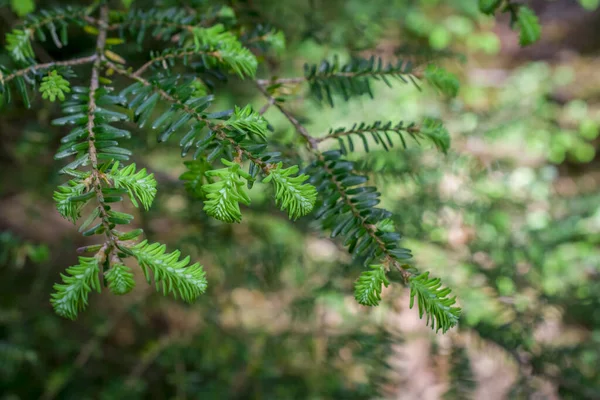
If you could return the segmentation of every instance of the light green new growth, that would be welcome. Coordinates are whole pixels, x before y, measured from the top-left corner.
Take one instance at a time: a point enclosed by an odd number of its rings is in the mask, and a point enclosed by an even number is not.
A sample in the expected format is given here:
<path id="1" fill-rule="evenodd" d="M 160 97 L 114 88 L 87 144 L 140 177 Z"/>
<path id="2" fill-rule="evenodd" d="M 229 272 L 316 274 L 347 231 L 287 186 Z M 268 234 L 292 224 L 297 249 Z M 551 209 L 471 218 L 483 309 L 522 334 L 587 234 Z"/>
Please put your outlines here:
<path id="1" fill-rule="evenodd" d="M 239 203 L 250 205 L 250 199 L 244 189 L 246 183 L 244 179 L 251 180 L 251 176 L 243 171 L 237 163 L 229 161 L 221 158 L 221 162 L 228 167 L 214 170 L 207 171 L 205 175 L 221 178 L 216 182 L 203 185 L 202 189 L 206 195 L 207 200 L 205 202 L 204 209 L 207 214 L 215 218 L 228 223 L 240 222 L 242 217 Z"/>
<path id="2" fill-rule="evenodd" d="M 136 199 L 140 201 L 145 209 L 149 209 L 157 192 L 156 187 L 157 183 L 152 174 L 148 174 L 144 168 L 136 172 L 136 167 L 135 163 L 129 165 L 119 170 L 119 163 L 117 160 L 107 175 L 112 181 L 115 188 L 125 188 L 129 193 L 130 199 L 135 207 L 139 207 Z"/>
<path id="3" fill-rule="evenodd" d="M 12 58 L 17 62 L 28 62 L 29 60 L 34 58 L 34 54 L 30 39 L 30 32 L 26 30 L 16 29 L 6 34 L 6 48 L 9 52 Z"/>
<path id="4" fill-rule="evenodd" d="M 410 308 L 412 308 L 416 297 L 420 317 L 422 318 L 425 313 L 427 316 L 427 324 L 431 324 L 432 329 L 436 331 L 440 330 L 444 333 L 449 329 L 457 324 L 461 313 L 461 309 L 454 306 L 456 302 L 456 297 L 447 297 L 451 292 L 450 288 L 441 289 L 441 281 L 438 277 L 429 279 L 429 271 L 416 276 L 411 277 L 409 281 L 410 289 Z"/>
<path id="5" fill-rule="evenodd" d="M 252 106 L 248 105 L 242 108 L 235 106 L 233 114 L 230 117 L 225 123 L 226 126 L 231 129 L 236 130 L 242 133 L 247 133 L 251 135 L 255 135 L 262 140 L 266 140 L 267 122 L 262 116 L 252 110 Z"/>
<path id="6" fill-rule="evenodd" d="M 371 270 L 363 271 L 355 283 L 355 290 L 354 294 L 355 298 L 359 304 L 367 306 L 377 306 L 381 300 L 381 294 L 384 284 L 387 288 L 389 281 L 386 276 L 385 268 L 382 264 L 370 265 Z"/>
<path id="7" fill-rule="evenodd" d="M 539 23 L 538 18 L 532 10 L 526 6 L 520 6 L 518 10 L 517 19 L 517 23 L 519 27 L 520 31 L 520 35 L 519 39 L 521 46 L 526 46 L 531 44 L 535 42 L 540 39 L 541 33 L 541 27 Z"/>
<path id="8" fill-rule="evenodd" d="M 284 35 L 283 31 L 277 30 L 273 30 L 264 37 L 264 41 L 270 45 L 275 52 L 280 53 L 284 51 L 286 47 L 285 35 Z"/>
<path id="9" fill-rule="evenodd" d="M 298 173 L 300 167 L 294 166 L 284 169 L 281 161 L 269 174 L 262 182 L 266 183 L 273 181 L 276 192 L 275 194 L 276 202 L 283 211 L 287 211 L 290 219 L 294 220 L 309 213 L 313 210 L 317 195 L 316 188 L 312 185 L 304 182 L 310 177 L 304 174 L 293 176 Z"/>
<path id="10" fill-rule="evenodd" d="M 444 69 L 433 64 L 429 64 L 424 71 L 424 76 L 426 81 L 446 96 L 451 97 L 456 97 L 460 87 L 460 83 L 457 77 Z"/>
<path id="11" fill-rule="evenodd" d="M 166 253 L 166 246 L 158 243 L 150 244 L 145 240 L 130 248 L 120 247 L 124 252 L 129 254 L 136 258 L 143 271 L 148 283 L 152 282 L 151 271 L 158 291 L 160 291 L 161 284 L 163 294 L 172 293 L 175 298 L 179 297 L 187 302 L 192 302 L 199 296 L 205 292 L 207 285 L 205 274 L 201 265 L 197 263 L 188 266 L 191 257 L 187 256 L 180 260 L 180 252 L 177 250 L 171 253 Z"/>
<path id="12" fill-rule="evenodd" d="M 123 295 L 128 293 L 132 290 L 135 285 L 134 276 L 131 272 L 131 269 L 126 266 L 122 264 L 117 263 L 112 265 L 110 269 L 106 271 L 104 275 L 108 283 L 108 287 L 110 291 L 114 294 L 119 295 Z"/>
<path id="13" fill-rule="evenodd" d="M 64 218 L 74 223 L 81 217 L 81 211 L 85 205 L 93 196 L 93 192 L 86 192 L 87 188 L 84 178 L 78 177 L 58 187 L 54 193 L 53 198 L 56 203 L 58 211 Z"/>
<path id="14" fill-rule="evenodd" d="M 19 17 L 23 17 L 30 13 L 34 11 L 36 6 L 34 0 L 11 0 L 11 8 Z"/>
<path id="15" fill-rule="evenodd" d="M 58 98 L 61 102 L 65 100 L 65 93 L 69 93 L 71 91 L 69 82 L 54 70 L 42 79 L 42 83 L 40 86 L 40 93 L 42 93 L 42 99 L 49 99 L 52 103 Z"/>
<path id="16" fill-rule="evenodd" d="M 88 303 L 88 295 L 93 290 L 100 292 L 99 270 L 98 259 L 95 257 L 79 257 L 79 264 L 66 269 L 66 274 L 61 274 L 63 284 L 55 284 L 54 288 L 56 292 L 51 295 L 51 302 L 57 314 L 70 319 L 75 319 L 79 311 L 84 310 Z"/>
<path id="17" fill-rule="evenodd" d="M 208 28 L 201 28 L 197 27 L 193 29 L 193 38 L 196 52 L 206 47 L 212 57 L 229 67 L 242 78 L 247 77 L 254 77 L 256 73 L 258 62 L 256 58 L 249 49 L 245 48 L 234 34 L 226 30 L 222 24 L 218 24 Z"/>

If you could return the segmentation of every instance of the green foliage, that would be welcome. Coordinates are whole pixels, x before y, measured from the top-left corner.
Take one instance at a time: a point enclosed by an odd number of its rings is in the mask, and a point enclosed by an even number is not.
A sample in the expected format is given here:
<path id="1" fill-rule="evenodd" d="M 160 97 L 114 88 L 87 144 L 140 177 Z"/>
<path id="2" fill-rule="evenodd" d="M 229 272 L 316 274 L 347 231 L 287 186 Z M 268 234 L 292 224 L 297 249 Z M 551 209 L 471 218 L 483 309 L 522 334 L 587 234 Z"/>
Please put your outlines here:
<path id="1" fill-rule="evenodd" d="M 537 17 L 533 11 L 529 7 L 525 6 L 520 6 L 517 12 L 517 16 L 516 20 L 520 31 L 519 41 L 522 46 L 526 46 L 538 41 L 541 35 L 541 27 Z"/>
<path id="2" fill-rule="evenodd" d="M 183 181 L 187 192 L 195 198 L 204 199 L 205 193 L 202 187 L 205 180 L 212 183 L 211 177 L 206 176 L 206 172 L 210 170 L 211 166 L 205 159 L 200 159 L 196 160 L 183 162 L 187 169 L 187 171 L 180 175 L 179 179 Z"/>
<path id="3" fill-rule="evenodd" d="M 244 189 L 245 184 L 245 179 L 251 179 L 250 175 L 241 170 L 239 164 L 222 159 L 222 163 L 228 167 L 215 170 L 206 171 L 205 175 L 211 177 L 218 177 L 219 181 L 203 185 L 202 190 L 206 195 L 207 200 L 205 202 L 204 209 L 207 214 L 215 218 L 228 223 L 240 222 L 242 217 L 239 204 L 240 202 L 247 205 L 250 205 L 250 199 Z"/>
<path id="4" fill-rule="evenodd" d="M 6 34 L 6 49 L 10 54 L 14 61 L 21 63 L 28 63 L 35 57 L 30 39 L 30 32 L 26 30 L 14 29 L 13 31 Z"/>
<path id="5" fill-rule="evenodd" d="M 381 294 L 384 284 L 387 288 L 389 281 L 386 276 L 385 267 L 379 264 L 379 265 L 370 265 L 371 270 L 363 271 L 355 283 L 355 289 L 354 294 L 355 298 L 359 304 L 367 306 L 377 306 L 381 300 Z"/>
<path id="6" fill-rule="evenodd" d="M 104 275 L 108 283 L 108 287 L 110 291 L 114 294 L 119 295 L 123 295 L 128 293 L 134 288 L 135 284 L 134 277 L 132 273 L 131 274 L 131 269 L 124 265 L 116 263 L 112 265 L 110 269 L 104 273 Z"/>
<path id="7" fill-rule="evenodd" d="M 95 257 L 79 257 L 79 264 L 70 267 L 66 269 L 66 274 L 61 274 L 63 282 L 63 284 L 54 284 L 55 293 L 52 294 L 51 302 L 57 314 L 70 319 L 75 319 L 80 311 L 86 309 L 88 302 L 88 295 L 93 290 L 100 292 L 99 267 L 99 260 Z"/>
<path id="8" fill-rule="evenodd" d="M 236 130 L 242 134 L 247 134 L 261 141 L 266 141 L 267 121 L 262 116 L 252 110 L 252 106 L 248 105 L 243 108 L 235 107 L 232 114 L 225 123 L 226 127 L 232 130 Z"/>
<path id="9" fill-rule="evenodd" d="M 310 177 L 304 174 L 295 176 L 299 170 L 298 165 L 283 169 L 281 161 L 274 169 L 271 169 L 268 175 L 263 181 L 264 183 L 273 182 L 275 186 L 276 193 L 275 195 L 276 201 L 283 211 L 287 211 L 290 219 L 295 219 L 308 214 L 312 211 L 316 200 L 317 194 L 315 187 L 305 182 Z"/>
<path id="10" fill-rule="evenodd" d="M 431 328 L 437 332 L 441 329 L 443 333 L 457 324 L 462 309 L 454 306 L 456 302 L 456 297 L 446 297 L 451 293 L 451 289 L 447 288 L 441 289 L 441 280 L 438 278 L 429 278 L 429 272 L 425 272 L 417 276 L 410 278 L 410 308 L 414 306 L 416 296 L 420 316 L 427 315 L 427 324 L 431 324 Z"/>
<path id="11" fill-rule="evenodd" d="M 188 266 L 190 259 L 188 256 L 180 260 L 180 252 L 177 250 L 171 253 L 166 253 L 166 246 L 156 243 L 150 244 L 145 240 L 132 247 L 128 247 L 120 246 L 120 249 L 126 253 L 132 255 L 138 262 L 143 271 L 148 283 L 151 283 L 153 277 L 158 291 L 162 285 L 162 291 L 164 295 L 172 293 L 174 297 L 178 297 L 187 302 L 192 302 L 199 296 L 205 292 L 207 285 L 205 274 L 201 265 L 197 263 Z"/>
<path id="12" fill-rule="evenodd" d="M 389 63 L 385 64 L 382 59 L 373 56 L 368 59 L 355 58 L 346 64 L 341 64 L 336 56 L 331 63 L 324 59 L 319 66 L 306 64 L 304 67 L 305 77 L 309 84 L 311 93 L 320 101 L 326 98 L 330 106 L 334 106 L 333 94 L 339 94 L 347 101 L 352 97 L 367 94 L 373 99 L 372 80 L 383 81 L 388 87 L 392 87 L 392 78 L 406 83 L 410 81 L 417 85 L 413 78 L 413 67 L 411 63 L 400 60 L 395 64 Z"/>
<path id="13" fill-rule="evenodd" d="M 420 311 L 433 320 L 432 326 L 446 330 L 457 321 L 440 313 L 445 294 L 432 298 L 424 295 L 426 289 L 439 295 L 436 279 L 424 283 L 414 267 L 405 264 L 412 252 L 400 245 L 401 234 L 394 229 L 391 212 L 379 207 L 380 194 L 356 168 L 361 163 L 344 158 L 357 136 L 368 152 L 368 138 L 388 151 L 393 145 L 390 133 L 396 134 L 405 149 L 407 135 L 418 141 L 425 138 L 445 153 L 449 146 L 449 134 L 438 119 L 425 118 L 420 126 L 377 122 L 332 130 L 323 138 L 316 138 L 287 110 L 285 85 L 307 83 L 312 94 L 333 106 L 336 94 L 346 99 L 366 94 L 374 98 L 373 81 L 381 81 L 391 87 L 394 80 L 417 85 L 412 61 L 385 62 L 381 57 L 353 58 L 342 64 L 337 57 L 317 65 L 305 64 L 304 78 L 260 79 L 255 82 L 270 104 L 280 110 L 310 148 L 311 163 L 305 170 L 303 153 L 267 132 L 272 128 L 260 112 L 255 112 L 249 104 L 213 111 L 213 92 L 232 72 L 242 78 L 255 78 L 259 60 L 267 60 L 267 50 L 283 51 L 286 43 L 283 31 L 247 18 L 248 9 L 194 4 L 187 8 L 153 8 L 122 11 L 110 10 L 104 2 L 81 8 L 58 8 L 30 16 L 7 37 L 7 48 L 15 61 L 28 67 L 15 71 L 3 66 L 0 77 L 0 90 L 10 95 L 9 84 L 15 87 L 28 108 L 32 103 L 27 91 L 41 81 L 42 98 L 65 101 L 65 92 L 72 95 L 62 105 L 63 116 L 53 120 L 52 125 L 69 127 L 54 158 L 70 160 L 60 172 L 72 178 L 53 193 L 60 214 L 74 223 L 81 217 L 87 203 L 93 205 L 78 229 L 85 237 L 99 235 L 99 242 L 82 248 L 102 261 L 108 289 L 120 295 L 130 290 L 134 280 L 122 260 L 130 256 L 137 258 L 149 280 L 151 272 L 163 289 L 190 301 L 204 291 L 207 282 L 198 263 L 184 269 L 190 260 L 179 261 L 179 251 L 166 255 L 164 246 L 131 242 L 142 234 L 140 230 L 122 231 L 120 226 L 131 224 L 134 215 L 115 210 L 114 203 L 120 203 L 127 194 L 134 206 L 149 210 L 158 192 L 154 175 L 127 163 L 133 152 L 121 146 L 122 140 L 131 138 L 131 132 L 115 125 L 128 122 L 155 131 L 159 143 L 178 135 L 182 157 L 192 153 L 194 161 L 185 163 L 189 170 L 180 176 L 189 192 L 203 201 L 206 214 L 227 223 L 242 221 L 240 205 L 251 203 L 245 188 L 258 180 L 275 185 L 275 203 L 294 220 L 314 211 L 322 229 L 330 232 L 332 238 L 344 236 L 344 244 L 358 264 L 386 267 L 401 275 L 418 297 Z M 50 37 L 59 49 L 67 43 L 70 24 L 82 26 L 97 39 L 91 56 L 37 65 L 30 41 Z M 388 284 L 382 267 L 374 268 L 362 274 L 355 289 L 360 304 L 378 304 L 383 284 Z M 165 41 L 136 71 L 113 46 L 135 41 L 141 49 L 151 40 Z M 423 78 L 443 94 L 451 98 L 458 94 L 458 78 L 428 61 Z M 71 87 L 72 68 L 79 68 L 89 64 L 89 84 Z M 338 138 L 341 150 L 319 151 L 321 141 Z M 115 74 L 132 82 L 126 88 L 115 94 L 121 80 L 110 77 Z M 481 4 L 487 13 L 496 9 L 498 4 Z M 220 158 L 225 168 L 214 169 L 213 163 Z M 146 78 L 151 67 L 161 70 Z M 82 307 L 80 299 L 69 309 Z M 74 312 L 62 312 L 63 316 L 74 317 Z M 173 68 L 179 59 L 184 65 Z"/>
<path id="14" fill-rule="evenodd" d="M 217 24 L 209 28 L 193 28 L 193 35 L 195 51 L 203 51 L 211 54 L 216 65 L 223 64 L 241 77 L 254 77 L 258 63 L 255 57 L 249 49 L 245 48 L 235 35 L 229 31 L 228 32 L 222 24 Z"/>
<path id="15" fill-rule="evenodd" d="M 597 9 L 600 4 L 600 0 L 579 0 L 579 2 L 583 8 L 587 9 L 585 10 L 593 11 Z"/>
<path id="16" fill-rule="evenodd" d="M 446 96 L 452 98 L 458 95 L 460 85 L 457 77 L 444 69 L 433 64 L 429 64 L 424 71 L 424 76 L 426 81 Z"/>
<path id="17" fill-rule="evenodd" d="M 403 147 L 407 149 L 407 143 L 404 135 L 409 136 L 418 143 L 420 138 L 425 138 L 429 140 L 440 150 L 446 154 L 450 144 L 450 138 L 447 131 L 440 121 L 430 118 L 426 118 L 420 127 L 412 123 L 406 125 L 401 121 L 393 126 L 391 121 L 384 123 L 377 121 L 371 124 L 367 124 L 363 122 L 357 124 L 353 124 L 351 128 L 343 128 L 331 129 L 328 133 L 328 138 L 336 138 L 339 142 L 342 153 L 346 154 L 355 150 L 355 145 L 352 136 L 358 136 L 363 144 L 363 149 L 368 152 L 369 150 L 368 136 L 370 136 L 375 144 L 379 144 L 387 151 L 394 147 L 394 143 L 389 133 L 397 134 Z"/>
<path id="18" fill-rule="evenodd" d="M 479 7 L 480 11 L 486 14 L 493 15 L 500 6 L 503 0 L 479 0 Z"/>
<path id="19" fill-rule="evenodd" d="M 60 75 L 54 69 L 49 75 L 43 78 L 43 82 L 40 86 L 40 93 L 42 93 L 42 98 L 48 99 L 53 103 L 57 98 L 61 101 L 65 101 L 65 93 L 69 93 L 71 91 L 69 82 Z"/>
<path id="20" fill-rule="evenodd" d="M 138 207 L 137 199 L 147 211 L 150 207 L 156 194 L 156 181 L 153 174 L 148 174 L 144 168 L 136 172 L 136 167 L 135 163 L 129 165 L 119 170 L 119 162 L 116 161 L 107 175 L 112 181 L 115 188 L 123 188 L 127 189 L 130 198 L 135 207 Z"/>
<path id="21" fill-rule="evenodd" d="M 34 0 L 11 0 L 11 5 L 12 9 L 19 17 L 23 17 L 35 11 L 35 4 Z"/>
<path id="22" fill-rule="evenodd" d="M 88 186 L 85 181 L 90 175 L 86 174 L 75 179 L 70 180 L 65 184 L 58 187 L 53 196 L 55 202 L 58 210 L 62 217 L 74 223 L 80 218 L 82 209 L 93 196 L 93 192 L 90 192 Z"/>

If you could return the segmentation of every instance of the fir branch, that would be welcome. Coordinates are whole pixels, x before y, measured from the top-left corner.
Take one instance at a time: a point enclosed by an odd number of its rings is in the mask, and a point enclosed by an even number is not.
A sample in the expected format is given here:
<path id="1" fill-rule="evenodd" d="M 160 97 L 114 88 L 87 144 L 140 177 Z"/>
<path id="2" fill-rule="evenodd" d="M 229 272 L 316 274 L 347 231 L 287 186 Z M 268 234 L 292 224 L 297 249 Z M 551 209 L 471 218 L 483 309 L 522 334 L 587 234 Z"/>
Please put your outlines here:
<path id="1" fill-rule="evenodd" d="M 192 302 L 206 290 L 207 283 L 202 266 L 197 263 L 188 266 L 191 257 L 187 256 L 180 260 L 180 252 L 177 250 L 171 253 L 166 253 L 166 246 L 156 243 L 150 244 L 145 240 L 131 247 L 127 247 L 122 244 L 119 247 L 120 250 L 136 258 L 143 271 L 149 284 L 152 280 L 150 273 L 151 270 L 158 291 L 161 285 L 163 294 L 172 293 L 175 297 L 179 297 L 187 302 Z"/>
<path id="2" fill-rule="evenodd" d="M 215 132 L 215 136 L 217 140 L 230 144 L 236 153 L 244 155 L 255 164 L 268 176 L 272 165 L 257 157 L 239 144 L 232 138 L 227 135 L 227 123 L 222 123 L 218 124 L 213 122 L 202 114 L 197 112 L 192 108 L 156 85 L 145 79 L 132 73 L 117 65 L 107 60 L 106 65 L 117 73 L 140 83 L 145 86 L 149 87 L 163 99 L 172 104 L 177 105 L 178 109 L 183 111 L 199 122 L 204 123 L 211 131 Z"/>
<path id="3" fill-rule="evenodd" d="M 390 249 L 384 241 L 378 234 L 378 230 L 377 226 L 372 224 L 367 221 L 367 217 L 363 216 L 356 203 L 352 198 L 344 184 L 336 175 L 333 169 L 329 167 L 325 155 L 317 151 L 316 155 L 318 160 L 326 175 L 326 177 L 334 186 L 341 199 L 352 215 L 355 220 L 359 221 L 360 226 L 365 230 L 370 239 L 375 245 L 382 258 L 384 264 L 388 269 L 393 267 L 401 273 L 405 281 L 408 282 L 411 275 L 410 272 L 405 269 L 405 265 L 399 262 L 396 255 L 393 252 L 394 249 Z"/>
<path id="4" fill-rule="evenodd" d="M 361 226 L 367 233 L 377 246 L 383 257 L 384 264 L 388 267 L 394 266 L 399 270 L 407 283 L 410 274 L 396 259 L 387 247 L 385 243 L 377 234 L 377 227 L 371 224 L 367 223 L 367 218 L 361 215 L 361 211 L 357 207 L 355 202 L 353 202 L 351 197 L 347 192 L 342 182 L 338 180 L 333 170 L 327 165 L 327 161 L 323 153 L 318 151 L 318 140 L 309 134 L 305 127 L 295 118 L 279 103 L 273 100 L 275 105 L 294 127 L 299 134 L 304 138 L 326 174 L 328 179 L 335 187 L 340 197 L 356 220 L 358 220 Z M 262 94 L 270 101 L 274 98 L 269 94 L 263 86 L 257 83 L 257 87 Z"/>
<path id="5" fill-rule="evenodd" d="M 99 271 L 99 260 L 95 257 L 79 257 L 79 264 L 66 269 L 66 274 L 61 274 L 63 280 L 63 284 L 55 284 L 54 288 L 56 292 L 52 294 L 51 302 L 57 314 L 70 319 L 75 319 L 79 311 L 84 310 L 88 303 L 88 296 L 92 289 L 100 292 Z"/>
<path id="6" fill-rule="evenodd" d="M 106 24 L 101 24 L 96 43 L 96 55 L 92 69 L 91 78 L 89 88 L 89 99 L 87 107 L 87 116 L 88 120 L 86 128 L 88 135 L 88 153 L 91 166 L 91 186 L 96 195 L 96 200 L 98 204 L 99 216 L 106 235 L 111 248 L 116 248 L 118 239 L 112 232 L 106 205 L 104 198 L 102 181 L 103 175 L 99 168 L 98 159 L 98 154 L 96 146 L 96 135 L 94 131 L 95 125 L 95 114 L 97 109 L 96 98 L 96 92 L 99 88 L 100 69 L 104 60 L 104 53 L 107 35 Z M 108 7 L 104 4 L 100 9 L 100 21 L 108 22 Z"/>
<path id="7" fill-rule="evenodd" d="M 136 199 L 140 201 L 147 211 L 150 207 L 156 194 L 156 187 L 157 183 L 152 174 L 148 174 L 144 168 L 136 172 L 136 167 L 135 163 L 129 165 L 119 170 L 119 163 L 117 160 L 108 174 L 106 174 L 108 178 L 112 180 L 115 188 L 125 188 L 129 193 L 130 198 L 134 206 L 139 207 Z"/>
<path id="8" fill-rule="evenodd" d="M 308 214 L 312 211 L 316 200 L 317 194 L 315 187 L 309 184 L 303 183 L 309 179 L 308 175 L 303 174 L 295 176 L 299 170 L 298 166 L 293 166 L 286 169 L 282 168 L 281 161 L 269 174 L 262 182 L 267 183 L 273 180 L 276 190 L 276 201 L 280 206 L 282 210 L 287 210 L 290 219 L 295 219 Z"/>
<path id="9" fill-rule="evenodd" d="M 349 129 L 344 128 L 330 129 L 327 135 L 316 139 L 318 143 L 332 139 L 337 139 L 340 143 L 343 153 L 347 153 L 345 144 L 341 139 L 346 137 L 348 146 L 352 152 L 355 146 L 350 136 L 355 135 L 361 138 L 365 151 L 370 151 L 365 134 L 371 135 L 376 144 L 382 145 L 387 152 L 394 145 L 388 133 L 396 133 L 400 139 L 404 148 L 408 147 L 403 135 L 407 134 L 419 144 L 419 138 L 427 138 L 442 152 L 446 153 L 449 147 L 450 138 L 448 133 L 441 123 L 434 119 L 426 118 L 420 127 L 412 123 L 405 125 L 402 121 L 394 125 L 390 122 L 384 123 L 377 121 L 371 124 L 367 124 L 363 122 L 354 125 Z"/>
<path id="10" fill-rule="evenodd" d="M 456 302 L 456 297 L 447 297 L 451 292 L 450 288 L 441 289 L 441 282 L 439 278 L 429 278 L 429 271 L 410 278 L 410 308 L 412 308 L 416 298 L 421 319 L 425 313 L 427 316 L 427 324 L 431 324 L 431 328 L 436 331 L 440 330 L 444 333 L 451 327 L 456 325 L 460 316 L 461 309 L 454 306 Z"/>
<path id="11" fill-rule="evenodd" d="M 241 170 L 240 165 L 234 162 L 230 162 L 224 158 L 220 161 L 227 167 L 220 169 L 207 171 L 205 175 L 209 177 L 220 177 L 218 181 L 211 183 L 202 186 L 202 190 L 206 195 L 206 199 L 204 209 L 208 215 L 227 223 L 240 222 L 242 217 L 239 203 L 250 205 L 250 199 L 245 191 L 244 187 L 247 183 L 244 179 L 248 180 L 252 179 L 250 175 Z"/>
<path id="12" fill-rule="evenodd" d="M 70 60 L 62 61 L 55 61 L 47 63 L 41 64 L 36 64 L 20 70 L 11 73 L 11 74 L 4 76 L 0 70 L 0 85 L 3 85 L 16 78 L 22 76 L 24 76 L 30 73 L 62 66 L 73 66 L 86 64 L 95 62 L 98 54 L 94 54 L 87 57 L 83 57 Z"/>
<path id="13" fill-rule="evenodd" d="M 122 264 L 118 258 L 112 264 L 110 269 L 104 273 L 104 275 L 108 283 L 108 288 L 113 294 L 122 295 L 129 293 L 135 285 L 134 277 L 129 267 Z"/>
<path id="14" fill-rule="evenodd" d="M 367 306 L 377 306 L 381 300 L 382 286 L 389 286 L 389 281 L 386 276 L 385 266 L 380 264 L 370 266 L 371 270 L 362 272 L 355 284 L 355 298 L 359 304 Z"/>

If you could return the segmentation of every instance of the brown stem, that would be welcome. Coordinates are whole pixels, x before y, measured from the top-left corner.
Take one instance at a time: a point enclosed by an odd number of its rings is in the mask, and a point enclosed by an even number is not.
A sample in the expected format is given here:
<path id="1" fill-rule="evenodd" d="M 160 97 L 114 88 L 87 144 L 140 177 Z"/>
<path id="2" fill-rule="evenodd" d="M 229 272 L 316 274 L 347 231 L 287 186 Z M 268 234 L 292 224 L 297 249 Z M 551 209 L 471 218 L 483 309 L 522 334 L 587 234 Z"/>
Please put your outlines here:
<path id="1" fill-rule="evenodd" d="M 93 55 L 86 57 L 77 58 L 72 60 L 62 61 L 55 61 L 43 64 L 38 64 L 16 71 L 11 74 L 4 77 L 0 71 L 0 83 L 4 84 L 15 78 L 25 75 L 33 71 L 55 67 L 62 66 L 71 66 L 80 65 L 93 62 L 97 59 L 97 54 L 93 54 Z"/>
<path id="2" fill-rule="evenodd" d="M 318 146 L 318 142 L 317 139 L 310 135 L 304 126 L 301 125 L 297 119 L 293 116 L 286 110 L 268 93 L 264 87 L 257 83 L 257 87 L 259 90 L 269 101 L 271 103 L 277 107 L 280 111 L 292 124 L 295 128 L 298 133 L 306 140 L 312 150 L 317 150 Z"/>
<path id="3" fill-rule="evenodd" d="M 88 113 L 88 121 L 87 125 L 88 137 L 88 152 L 92 167 L 91 174 L 91 180 L 93 189 L 96 195 L 101 222 L 105 230 L 109 246 L 107 256 L 116 247 L 117 239 L 112 232 L 110 226 L 109 217 L 106 209 L 106 205 L 102 191 L 102 182 L 104 175 L 99 169 L 94 130 L 95 124 L 95 113 L 97 108 L 95 96 L 99 86 L 100 69 L 104 60 L 104 51 L 107 37 L 106 22 L 108 19 L 108 9 L 106 5 L 103 5 L 100 10 L 100 26 L 96 44 L 96 50 L 94 63 L 92 69 L 89 90 Z"/>
<path id="4" fill-rule="evenodd" d="M 170 59 L 171 58 L 181 58 L 198 54 L 204 54 L 215 57 L 218 57 L 219 52 L 211 52 L 207 53 L 199 51 L 193 50 L 188 50 L 190 51 L 185 51 L 181 53 L 174 53 L 166 54 L 163 56 L 157 57 L 150 60 L 140 67 L 131 75 L 136 76 L 141 76 L 143 72 L 147 70 L 152 64 Z"/>

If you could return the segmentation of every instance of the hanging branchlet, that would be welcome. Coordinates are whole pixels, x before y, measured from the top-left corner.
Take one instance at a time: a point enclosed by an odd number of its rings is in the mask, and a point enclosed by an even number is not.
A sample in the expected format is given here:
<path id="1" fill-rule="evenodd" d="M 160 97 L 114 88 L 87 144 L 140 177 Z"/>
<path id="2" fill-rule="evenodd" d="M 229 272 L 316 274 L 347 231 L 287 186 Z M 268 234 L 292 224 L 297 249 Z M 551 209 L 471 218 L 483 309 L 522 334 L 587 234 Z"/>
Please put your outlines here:
<path id="1" fill-rule="evenodd" d="M 205 173 L 207 177 L 219 177 L 218 181 L 208 184 L 202 186 L 202 190 L 206 195 L 206 199 L 204 209 L 208 215 L 225 222 L 240 222 L 242 217 L 239 204 L 250 205 L 250 199 L 245 191 L 246 181 L 253 178 L 241 169 L 239 164 L 223 159 L 220 160 L 227 167 L 220 169 L 210 170 Z"/>
<path id="2" fill-rule="evenodd" d="M 345 64 L 341 64 L 337 56 L 331 61 L 323 60 L 320 65 L 312 65 L 306 64 L 304 68 L 305 78 L 309 85 L 311 93 L 319 100 L 326 100 L 333 108 L 334 104 L 334 94 L 340 95 L 347 101 L 352 97 L 367 94 L 373 99 L 372 81 L 383 81 L 388 87 L 392 87 L 392 80 L 398 80 L 406 84 L 411 83 L 418 87 L 415 77 L 415 72 L 412 63 L 399 60 L 394 64 L 384 63 L 383 59 L 372 56 L 368 59 L 356 58 Z"/>
<path id="3" fill-rule="evenodd" d="M 437 147 L 441 151 L 446 153 L 449 147 L 450 142 L 450 138 L 447 131 L 439 120 L 430 118 L 426 118 L 420 127 L 413 123 L 405 124 L 401 121 L 396 124 L 389 122 L 384 123 L 380 121 L 369 124 L 363 122 L 354 124 L 349 128 L 342 128 L 330 129 L 327 135 L 316 140 L 320 142 L 332 139 L 337 139 L 343 154 L 355 151 L 355 140 L 362 144 L 364 151 L 369 152 L 369 136 L 375 145 L 380 145 L 387 151 L 394 147 L 394 143 L 391 134 L 396 134 L 404 148 L 408 148 L 406 136 L 411 138 L 418 144 L 420 139 L 427 139 Z"/>

